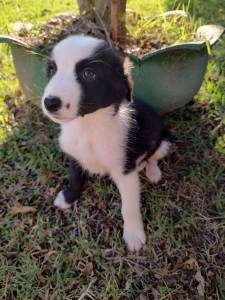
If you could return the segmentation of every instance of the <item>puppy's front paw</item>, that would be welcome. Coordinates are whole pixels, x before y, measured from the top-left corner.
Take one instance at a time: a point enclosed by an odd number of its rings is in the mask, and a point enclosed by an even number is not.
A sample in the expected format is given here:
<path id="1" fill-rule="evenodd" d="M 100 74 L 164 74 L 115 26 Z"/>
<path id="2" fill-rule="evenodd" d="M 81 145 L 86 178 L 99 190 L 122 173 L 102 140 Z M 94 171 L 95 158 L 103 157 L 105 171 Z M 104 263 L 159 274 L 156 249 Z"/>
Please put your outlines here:
<path id="1" fill-rule="evenodd" d="M 71 207 L 71 205 L 66 202 L 65 199 L 63 191 L 60 191 L 57 196 L 55 200 L 54 201 L 54 205 L 59 208 L 62 209 L 67 209 Z"/>
<path id="2" fill-rule="evenodd" d="M 133 227 L 131 228 L 125 225 L 124 228 L 124 230 L 123 237 L 130 251 L 136 251 L 140 250 L 143 245 L 146 241 L 146 238 L 144 230 L 142 226 L 139 226 L 136 228 Z"/>

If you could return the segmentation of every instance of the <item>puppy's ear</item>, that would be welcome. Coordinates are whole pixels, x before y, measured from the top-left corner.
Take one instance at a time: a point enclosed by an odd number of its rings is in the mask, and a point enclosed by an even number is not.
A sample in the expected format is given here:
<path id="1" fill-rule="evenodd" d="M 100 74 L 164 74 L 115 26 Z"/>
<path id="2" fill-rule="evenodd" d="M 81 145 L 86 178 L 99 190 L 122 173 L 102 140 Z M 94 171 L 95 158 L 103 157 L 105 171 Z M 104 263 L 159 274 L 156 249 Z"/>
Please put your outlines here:
<path id="1" fill-rule="evenodd" d="M 127 77 L 128 85 L 127 99 L 128 101 L 132 101 L 133 83 L 133 81 L 131 73 L 132 64 L 129 58 L 127 57 L 124 58 L 123 67 L 125 76 Z"/>

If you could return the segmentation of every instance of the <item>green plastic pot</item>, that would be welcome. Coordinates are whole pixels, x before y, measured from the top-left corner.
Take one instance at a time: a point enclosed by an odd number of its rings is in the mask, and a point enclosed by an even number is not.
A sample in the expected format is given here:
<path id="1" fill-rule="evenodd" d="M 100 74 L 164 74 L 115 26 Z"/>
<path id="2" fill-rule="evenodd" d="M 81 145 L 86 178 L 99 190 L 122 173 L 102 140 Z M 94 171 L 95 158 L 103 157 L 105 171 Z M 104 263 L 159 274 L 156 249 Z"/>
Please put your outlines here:
<path id="1" fill-rule="evenodd" d="M 152 106 L 159 112 L 163 114 L 174 110 L 188 103 L 197 93 L 202 83 L 207 66 L 209 56 L 207 51 L 208 47 L 213 45 L 220 37 L 224 31 L 223 26 L 210 25 L 200 26 L 197 33 L 207 38 L 208 42 L 203 42 L 187 43 L 168 47 L 143 56 L 142 58 L 132 55 L 130 57 L 133 64 L 132 72 L 134 83 L 134 95 L 137 101 L 142 101 Z M 0 36 L 0 43 L 6 43 L 11 47 L 12 55 L 16 71 L 21 87 L 27 98 L 31 100 L 38 105 L 40 105 L 40 100 L 47 81 L 45 70 L 47 59 L 32 49 L 25 43 L 17 39 L 7 36 Z"/>

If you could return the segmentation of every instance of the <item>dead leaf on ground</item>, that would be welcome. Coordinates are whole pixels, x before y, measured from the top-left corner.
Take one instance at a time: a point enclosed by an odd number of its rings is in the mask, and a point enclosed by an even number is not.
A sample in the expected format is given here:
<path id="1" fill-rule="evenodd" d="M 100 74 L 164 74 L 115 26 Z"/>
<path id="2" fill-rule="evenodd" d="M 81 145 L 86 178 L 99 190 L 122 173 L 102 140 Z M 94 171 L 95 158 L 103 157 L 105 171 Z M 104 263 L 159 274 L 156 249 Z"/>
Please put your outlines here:
<path id="1" fill-rule="evenodd" d="M 10 210 L 10 212 L 12 215 L 21 214 L 33 213 L 37 211 L 37 209 L 33 207 L 29 206 L 22 206 L 17 202 L 15 203 L 14 203 Z"/>
<path id="2" fill-rule="evenodd" d="M 58 188 L 59 187 L 49 187 L 51 188 L 47 189 L 46 194 L 48 196 L 54 196 L 55 195 Z"/>
<path id="3" fill-rule="evenodd" d="M 197 260 L 194 258 L 190 258 L 184 262 L 185 267 L 190 270 L 199 270 L 199 266 Z"/>
<path id="4" fill-rule="evenodd" d="M 168 276 L 170 272 L 169 272 L 168 268 L 164 267 L 165 268 L 159 268 L 155 270 L 156 272 L 157 273 L 162 277 Z"/>
<path id="5" fill-rule="evenodd" d="M 203 297 L 204 299 L 205 287 L 205 281 L 199 270 L 195 275 L 195 280 L 199 283 L 197 287 L 198 292 L 199 296 Z"/>
<path id="6" fill-rule="evenodd" d="M 89 234 L 89 231 L 87 226 L 83 226 L 81 229 L 82 233 L 85 239 L 86 238 L 87 238 Z"/>
<path id="7" fill-rule="evenodd" d="M 91 275 L 93 271 L 93 263 L 92 262 L 88 262 L 85 267 L 84 270 L 84 274 L 87 276 Z"/>
<path id="8" fill-rule="evenodd" d="M 198 283 L 197 290 L 200 297 L 204 298 L 205 288 L 205 281 L 201 273 L 200 268 L 196 259 L 194 258 L 189 258 L 184 264 L 187 269 L 196 271 L 195 278 L 195 279 Z"/>

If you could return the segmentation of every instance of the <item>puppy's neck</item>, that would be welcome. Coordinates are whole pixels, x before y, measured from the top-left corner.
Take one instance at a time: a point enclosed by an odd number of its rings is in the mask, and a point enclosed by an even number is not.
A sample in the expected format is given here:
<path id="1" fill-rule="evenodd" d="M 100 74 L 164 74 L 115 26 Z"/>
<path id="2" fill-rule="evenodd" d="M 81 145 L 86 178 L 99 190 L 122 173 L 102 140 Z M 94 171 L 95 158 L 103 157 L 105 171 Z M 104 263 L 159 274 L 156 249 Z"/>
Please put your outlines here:
<path id="1" fill-rule="evenodd" d="M 81 127 L 84 129 L 89 129 L 91 130 L 97 127 L 102 126 L 104 127 L 110 124 L 110 128 L 113 124 L 120 123 L 127 123 L 127 118 L 129 118 L 130 117 L 129 110 L 130 112 L 129 103 L 127 100 L 124 100 L 115 110 L 115 105 L 112 105 L 105 108 L 99 109 L 96 111 L 92 113 L 81 116 L 75 119 L 68 123 L 60 125 L 63 127 L 69 125 Z"/>
<path id="2" fill-rule="evenodd" d="M 105 108 L 99 109 L 92 113 L 86 114 L 84 116 L 78 117 L 75 121 L 79 122 L 81 124 L 86 124 L 90 125 L 90 126 L 99 122 L 99 120 L 102 120 L 107 121 L 107 120 L 112 118 L 114 114 L 115 109 L 114 109 L 113 105 L 112 105 Z"/>

